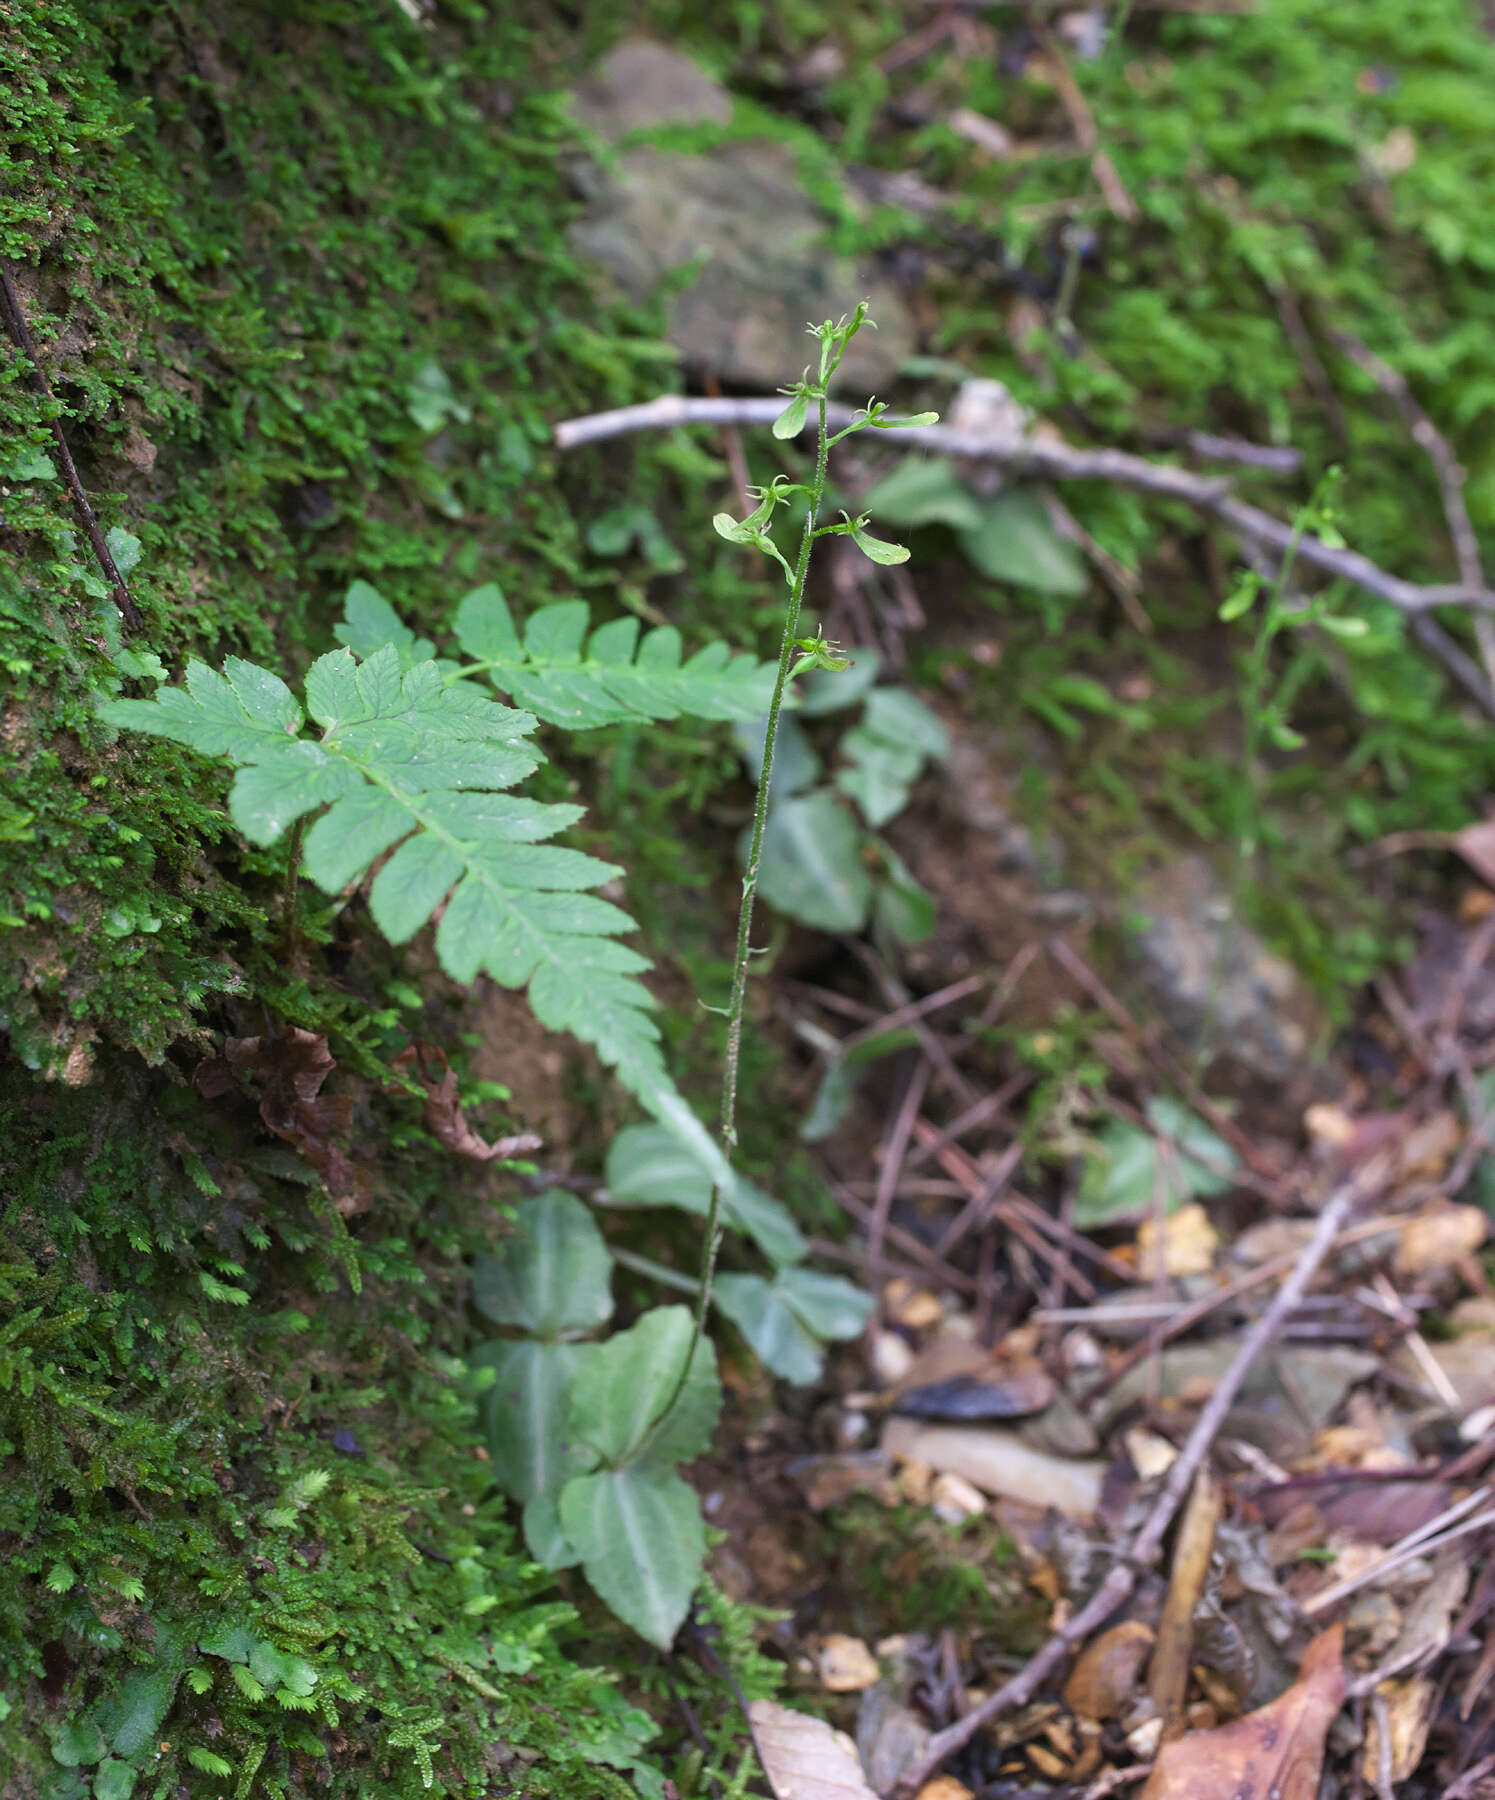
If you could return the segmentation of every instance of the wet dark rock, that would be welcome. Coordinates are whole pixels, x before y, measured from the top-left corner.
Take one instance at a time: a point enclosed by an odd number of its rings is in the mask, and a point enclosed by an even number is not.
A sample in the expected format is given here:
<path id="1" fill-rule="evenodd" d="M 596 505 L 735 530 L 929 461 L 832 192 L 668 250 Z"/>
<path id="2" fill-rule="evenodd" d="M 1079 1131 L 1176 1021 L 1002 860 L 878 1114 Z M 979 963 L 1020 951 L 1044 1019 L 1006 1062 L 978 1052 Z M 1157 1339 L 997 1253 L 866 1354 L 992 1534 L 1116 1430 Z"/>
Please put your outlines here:
<path id="1" fill-rule="evenodd" d="M 1054 1399 L 1054 1382 L 1042 1372 L 1036 1370 L 1011 1376 L 986 1379 L 974 1374 L 962 1374 L 907 1390 L 898 1396 L 891 1410 L 904 1416 L 951 1422 L 973 1422 L 1026 1417 L 1042 1411 Z"/>
<path id="2" fill-rule="evenodd" d="M 1239 915 L 1235 904 L 1202 858 L 1187 855 L 1149 878 L 1140 910 L 1148 922 L 1129 939 L 1128 955 L 1134 977 L 1184 1053 L 1231 1063 L 1248 1077 L 1280 1082 L 1300 1071 L 1325 1030 L 1324 1014 L 1311 990 L 1289 963 L 1269 950 Z"/>

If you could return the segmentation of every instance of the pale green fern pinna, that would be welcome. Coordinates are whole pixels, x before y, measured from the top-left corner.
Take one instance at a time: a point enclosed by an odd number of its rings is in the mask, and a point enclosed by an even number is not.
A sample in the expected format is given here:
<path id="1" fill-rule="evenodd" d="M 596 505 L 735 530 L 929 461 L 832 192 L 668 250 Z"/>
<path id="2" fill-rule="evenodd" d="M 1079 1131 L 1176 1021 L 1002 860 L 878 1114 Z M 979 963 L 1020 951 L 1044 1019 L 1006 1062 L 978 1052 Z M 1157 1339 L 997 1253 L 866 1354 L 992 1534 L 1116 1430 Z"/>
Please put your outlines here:
<path id="1" fill-rule="evenodd" d="M 301 873 L 331 896 L 362 880 L 386 853 L 367 893 L 371 917 L 390 940 L 402 944 L 439 912 L 435 944 L 443 969 L 465 984 L 484 971 L 506 987 L 525 988 L 538 1020 L 589 1042 L 644 1105 L 687 1142 L 714 1177 L 726 1174 L 719 1149 L 677 1091 L 664 1067 L 649 993 L 638 978 L 649 964 L 619 939 L 635 925 L 622 909 L 591 891 L 623 873 L 614 865 L 550 841 L 582 817 L 581 806 L 538 802 L 510 792 L 545 760 L 532 739 L 540 720 L 574 729 L 683 716 L 751 720 L 766 708 L 774 669 L 716 643 L 684 661 L 679 633 L 663 627 L 641 637 L 637 620 L 622 618 L 591 632 L 584 602 L 561 602 L 537 610 L 521 635 L 499 588 L 490 583 L 465 596 L 452 623 L 465 663 L 437 658 L 429 641 L 416 638 L 371 586 L 357 583 L 336 634 L 344 646 L 319 658 L 306 674 L 303 705 L 276 674 L 232 656 L 220 674 L 198 660 L 189 663 L 184 687 L 165 687 L 151 700 L 116 699 L 101 710 L 107 723 L 166 737 L 237 766 L 228 802 L 232 822 L 250 843 L 267 847 L 314 812 L 302 844 Z M 480 677 L 519 705 L 501 704 L 477 684 Z"/>

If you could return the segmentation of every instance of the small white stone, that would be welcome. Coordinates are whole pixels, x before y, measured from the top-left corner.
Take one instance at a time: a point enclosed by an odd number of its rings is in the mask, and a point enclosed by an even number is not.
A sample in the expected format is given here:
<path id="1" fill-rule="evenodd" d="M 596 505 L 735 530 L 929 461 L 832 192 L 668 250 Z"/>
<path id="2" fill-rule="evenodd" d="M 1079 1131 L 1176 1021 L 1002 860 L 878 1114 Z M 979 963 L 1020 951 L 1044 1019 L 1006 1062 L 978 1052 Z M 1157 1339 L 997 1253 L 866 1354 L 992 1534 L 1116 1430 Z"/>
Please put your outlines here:
<path id="1" fill-rule="evenodd" d="M 1164 1722 L 1161 1716 L 1155 1716 L 1144 1721 L 1127 1734 L 1127 1743 L 1134 1756 L 1140 1761 L 1149 1761 L 1153 1759 L 1160 1743 Z"/>
<path id="2" fill-rule="evenodd" d="M 897 1332 L 879 1330 L 872 1333 L 867 1347 L 867 1362 L 874 1377 L 882 1387 L 893 1386 L 905 1379 L 913 1365 L 914 1355 L 912 1348 Z"/>
<path id="3" fill-rule="evenodd" d="M 950 1473 L 942 1473 L 935 1478 L 930 1489 L 931 1510 L 936 1518 L 946 1524 L 959 1524 L 984 1512 L 986 1505 L 985 1498 L 977 1488 L 962 1476 Z"/>

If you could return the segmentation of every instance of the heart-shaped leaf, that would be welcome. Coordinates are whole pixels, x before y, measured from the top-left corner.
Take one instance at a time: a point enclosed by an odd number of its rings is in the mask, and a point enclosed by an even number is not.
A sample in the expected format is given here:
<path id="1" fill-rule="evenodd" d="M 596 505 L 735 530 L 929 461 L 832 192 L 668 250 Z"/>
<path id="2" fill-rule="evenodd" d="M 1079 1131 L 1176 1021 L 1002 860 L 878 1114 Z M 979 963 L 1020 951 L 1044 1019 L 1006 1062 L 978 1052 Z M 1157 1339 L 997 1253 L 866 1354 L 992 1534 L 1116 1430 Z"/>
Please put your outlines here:
<path id="1" fill-rule="evenodd" d="M 573 1383 L 569 1417 L 571 1432 L 611 1464 L 622 1465 L 636 1456 L 669 1402 L 694 1333 L 690 1309 L 677 1305 L 651 1309 L 629 1330 L 615 1334 L 604 1344 L 585 1346 Z M 721 1402 L 714 1349 L 704 1337 L 695 1346 L 688 1377 L 662 1428 L 649 1444 L 650 1456 L 660 1461 L 684 1461 L 708 1448 Z"/>
<path id="2" fill-rule="evenodd" d="M 1088 589 L 1088 577 L 1083 559 L 1074 545 L 1058 535 L 1040 500 L 1024 488 L 1009 489 L 983 505 L 979 525 L 960 533 L 961 546 L 970 562 L 982 573 L 995 580 L 1065 599 L 1080 599 Z"/>
<path id="3" fill-rule="evenodd" d="M 757 1276 L 746 1274 L 722 1274 L 715 1279 L 713 1302 L 738 1328 L 752 1350 L 773 1373 L 799 1385 L 807 1385 L 818 1379 L 822 1368 L 820 1344 L 774 1285 Z"/>
<path id="4" fill-rule="evenodd" d="M 813 928 L 833 932 L 858 932 L 865 926 L 871 899 L 871 879 L 861 857 L 861 834 L 849 812 L 836 803 L 829 790 L 823 789 L 786 799 L 771 808 L 764 834 L 758 889 L 766 901 L 780 911 Z M 741 851 L 746 856 L 746 833 Z"/>
<path id="5" fill-rule="evenodd" d="M 554 1189 L 517 1205 L 514 1235 L 504 1243 L 502 1257 L 480 1256 L 474 1264 L 474 1303 L 484 1315 L 499 1324 L 518 1327 L 545 1339 L 594 1330 L 612 1316 L 611 1256 L 590 1209 L 573 1195 Z"/>
<path id="6" fill-rule="evenodd" d="M 616 1615 L 656 1646 L 667 1651 L 686 1614 L 704 1562 L 705 1538 L 699 1503 L 688 1483 L 671 1471 L 652 1463 L 574 1478 L 562 1492 L 559 1509 L 561 1526 L 567 1540 L 579 1552 L 589 1584 Z"/>
<path id="7" fill-rule="evenodd" d="M 494 1369 L 494 1381 L 481 1398 L 493 1478 L 507 1494 L 523 1503 L 544 1495 L 554 1496 L 569 1477 L 592 1466 L 595 1459 L 570 1437 L 569 1418 L 572 1384 L 587 1347 L 573 1344 L 517 1340 L 492 1342 L 475 1349 L 470 1359 L 473 1367 Z"/>
<path id="8" fill-rule="evenodd" d="M 708 1213 L 711 1188 L 710 1176 L 684 1146 L 664 1128 L 652 1124 L 625 1127 L 614 1139 L 607 1158 L 607 1199 L 616 1205 L 670 1205 L 703 1217 Z M 750 1236 L 774 1263 L 799 1261 L 806 1253 L 805 1240 L 784 1205 L 742 1177 L 735 1178 L 731 1194 L 724 1197 L 723 1211 L 725 1224 Z"/>

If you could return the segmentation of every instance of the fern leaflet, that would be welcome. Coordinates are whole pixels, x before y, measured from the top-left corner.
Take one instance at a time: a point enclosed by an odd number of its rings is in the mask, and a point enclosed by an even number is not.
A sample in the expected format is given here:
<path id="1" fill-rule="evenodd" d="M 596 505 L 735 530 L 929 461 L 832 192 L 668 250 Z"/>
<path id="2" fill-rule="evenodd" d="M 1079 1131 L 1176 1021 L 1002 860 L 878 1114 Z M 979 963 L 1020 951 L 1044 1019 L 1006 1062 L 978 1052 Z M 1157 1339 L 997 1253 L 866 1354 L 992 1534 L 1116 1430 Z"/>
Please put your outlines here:
<path id="1" fill-rule="evenodd" d="M 631 1091 L 721 1179 L 731 1179 L 721 1152 L 667 1076 L 648 991 L 636 977 L 650 965 L 617 939 L 635 924 L 620 908 L 588 891 L 622 873 L 614 864 L 546 842 L 581 817 L 580 806 L 538 803 L 506 792 L 544 760 L 527 739 L 538 723 L 532 713 L 497 704 L 410 643 L 386 643 L 361 661 L 347 647 L 318 658 L 305 678 L 305 709 L 322 733 L 304 737 L 305 715 L 291 690 L 273 673 L 231 657 L 221 675 L 194 659 L 184 688 L 165 688 L 152 701 L 118 700 L 101 709 L 106 722 L 159 735 L 238 765 L 229 800 L 230 818 L 250 843 L 271 845 L 296 821 L 321 811 L 304 836 L 303 869 L 308 878 L 332 895 L 365 876 L 376 858 L 391 852 L 369 887 L 369 909 L 384 935 L 401 944 L 441 909 L 435 944 L 444 969 L 464 984 L 484 970 L 504 986 L 526 988 L 537 1019 L 588 1041 Z"/>
<path id="2" fill-rule="evenodd" d="M 495 686 L 545 721 L 574 729 L 690 716 L 713 720 L 735 721 L 756 719 L 768 709 L 774 667 L 717 641 L 683 661 L 681 635 L 672 627 L 658 627 L 640 638 L 639 621 L 628 616 L 602 625 L 587 638 L 589 611 L 584 601 L 561 601 L 538 609 L 527 621 L 522 640 L 500 588 L 492 583 L 469 592 L 459 606 L 453 626 L 464 653 L 486 668 Z"/>

